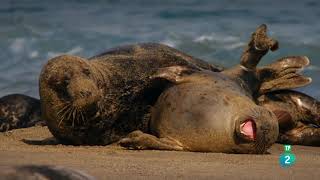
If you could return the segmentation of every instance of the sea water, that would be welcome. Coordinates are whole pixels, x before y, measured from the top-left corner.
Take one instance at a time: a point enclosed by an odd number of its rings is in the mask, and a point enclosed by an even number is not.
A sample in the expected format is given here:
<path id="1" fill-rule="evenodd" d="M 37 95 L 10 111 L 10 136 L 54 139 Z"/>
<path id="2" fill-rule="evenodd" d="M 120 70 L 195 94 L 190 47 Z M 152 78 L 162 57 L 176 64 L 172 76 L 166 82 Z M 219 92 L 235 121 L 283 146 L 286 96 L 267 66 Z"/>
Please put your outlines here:
<path id="1" fill-rule="evenodd" d="M 311 65 L 304 70 L 304 74 L 313 78 L 312 84 L 299 90 L 319 99 L 320 95 L 320 22 L 320 1 L 314 0 L 297 1 L 289 0 L 271 0 L 267 1 L 249 0 L 101 0 L 1 0 L 0 7 L 0 96 L 12 93 L 21 93 L 38 97 L 38 79 L 41 68 L 49 59 L 64 53 L 87 57 L 95 55 L 116 46 L 140 42 L 154 42 L 163 43 L 209 62 L 228 67 L 238 64 L 241 54 L 251 34 L 257 26 L 263 23 L 267 24 L 269 28 L 269 35 L 280 41 L 280 49 L 265 56 L 261 64 L 266 64 L 281 57 L 289 55 L 307 55 L 311 61 Z"/>

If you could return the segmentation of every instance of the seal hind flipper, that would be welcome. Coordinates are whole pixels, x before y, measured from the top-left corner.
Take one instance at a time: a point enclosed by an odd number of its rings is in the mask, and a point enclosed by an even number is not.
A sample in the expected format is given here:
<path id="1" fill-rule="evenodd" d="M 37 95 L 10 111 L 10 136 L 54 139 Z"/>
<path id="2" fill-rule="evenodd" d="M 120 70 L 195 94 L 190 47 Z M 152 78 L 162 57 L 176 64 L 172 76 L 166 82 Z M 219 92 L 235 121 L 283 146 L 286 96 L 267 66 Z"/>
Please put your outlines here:
<path id="1" fill-rule="evenodd" d="M 258 99 L 258 104 L 269 109 L 273 111 L 278 111 L 280 110 L 285 111 L 290 114 L 293 119 L 293 121 L 298 122 L 302 122 L 306 124 L 312 124 L 320 128 L 320 102 L 312 97 L 300 92 L 292 90 L 281 90 L 279 91 L 271 92 L 261 96 Z"/>
<path id="2" fill-rule="evenodd" d="M 255 69 L 255 68 L 260 61 L 261 59 L 269 50 L 274 51 L 278 49 L 278 41 L 275 40 L 267 36 L 267 27 L 265 24 L 261 24 L 252 35 L 247 47 L 244 51 L 241 57 L 241 61 L 240 64 L 246 68 L 249 69 Z"/>
<path id="3" fill-rule="evenodd" d="M 267 36 L 267 27 L 265 24 L 261 24 L 252 35 L 247 46 L 243 52 L 241 56 L 240 64 L 228 69 L 221 72 L 235 80 L 249 92 L 254 97 L 259 97 L 259 88 L 262 82 L 259 78 L 259 74 L 257 66 L 262 58 L 269 50 L 274 51 L 278 49 L 278 41 Z"/>
<path id="4" fill-rule="evenodd" d="M 272 111 L 276 116 L 278 120 L 280 133 L 278 138 L 278 142 L 283 143 L 306 145 L 320 146 L 320 102 L 313 98 L 303 93 L 291 90 L 283 90 L 279 91 L 271 92 L 265 94 L 258 98 L 258 104 Z"/>
<path id="5" fill-rule="evenodd" d="M 184 150 L 184 149 L 181 144 L 176 141 L 172 140 L 168 138 L 159 138 L 153 135 L 144 133 L 138 130 L 129 134 L 127 137 L 120 140 L 119 143 L 122 147 L 124 147 L 128 149 L 143 150 L 149 149 L 158 150 L 169 150 L 180 151 Z"/>
<path id="6" fill-rule="evenodd" d="M 258 69 L 257 72 L 260 79 L 262 83 L 259 90 L 260 94 L 273 91 L 285 89 L 289 89 L 301 87 L 310 84 L 312 80 L 310 77 L 306 77 L 299 73 L 303 68 L 309 65 L 310 61 L 306 56 L 287 56 L 289 57 L 284 57 L 271 64 Z"/>
<path id="7" fill-rule="evenodd" d="M 320 128 L 316 127 L 311 127 L 313 126 L 302 124 L 304 123 L 299 123 L 299 126 L 283 133 L 280 133 L 278 138 L 277 142 L 284 144 L 307 145 L 305 146 L 320 146 Z"/>

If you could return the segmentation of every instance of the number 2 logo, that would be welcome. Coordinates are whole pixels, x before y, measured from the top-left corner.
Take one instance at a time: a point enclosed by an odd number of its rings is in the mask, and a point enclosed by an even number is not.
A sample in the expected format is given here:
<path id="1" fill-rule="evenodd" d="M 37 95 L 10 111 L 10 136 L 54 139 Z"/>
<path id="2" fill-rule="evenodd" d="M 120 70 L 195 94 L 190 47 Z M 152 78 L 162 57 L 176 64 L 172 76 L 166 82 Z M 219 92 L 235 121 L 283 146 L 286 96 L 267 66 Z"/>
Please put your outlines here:
<path id="1" fill-rule="evenodd" d="M 291 164 L 290 160 L 290 156 L 288 155 L 286 155 L 285 158 L 285 164 Z"/>

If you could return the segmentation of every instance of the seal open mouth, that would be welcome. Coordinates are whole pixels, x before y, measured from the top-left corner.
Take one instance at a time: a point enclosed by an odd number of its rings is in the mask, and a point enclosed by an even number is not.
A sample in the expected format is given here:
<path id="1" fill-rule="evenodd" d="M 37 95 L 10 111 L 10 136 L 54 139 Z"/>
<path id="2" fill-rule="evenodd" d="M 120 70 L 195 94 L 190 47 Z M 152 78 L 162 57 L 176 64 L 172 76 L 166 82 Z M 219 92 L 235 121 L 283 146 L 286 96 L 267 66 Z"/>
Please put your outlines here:
<path id="1" fill-rule="evenodd" d="M 256 123 L 251 119 L 249 119 L 247 120 L 240 125 L 240 130 L 241 134 L 245 135 L 245 136 L 251 140 L 255 140 L 256 138 Z"/>

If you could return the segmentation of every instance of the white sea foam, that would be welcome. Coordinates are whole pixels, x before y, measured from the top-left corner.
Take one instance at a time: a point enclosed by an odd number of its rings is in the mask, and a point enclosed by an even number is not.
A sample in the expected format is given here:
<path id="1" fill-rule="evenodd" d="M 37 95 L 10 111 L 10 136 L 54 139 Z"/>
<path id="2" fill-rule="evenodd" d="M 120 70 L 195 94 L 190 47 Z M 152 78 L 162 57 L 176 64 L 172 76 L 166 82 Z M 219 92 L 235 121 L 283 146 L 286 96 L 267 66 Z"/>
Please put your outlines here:
<path id="1" fill-rule="evenodd" d="M 26 44 L 26 39 L 24 38 L 16 38 L 10 45 L 9 49 L 14 53 L 17 54 L 22 53 L 24 51 Z"/>
<path id="2" fill-rule="evenodd" d="M 75 55 L 83 51 L 83 48 L 79 46 L 77 46 L 73 48 L 68 51 L 64 52 L 49 52 L 47 53 L 47 57 L 50 59 L 57 56 L 64 54 L 70 54 Z"/>
<path id="3" fill-rule="evenodd" d="M 213 33 L 209 34 L 207 34 L 201 35 L 193 39 L 195 40 L 192 41 L 199 43 L 209 41 L 213 41 L 223 43 L 232 43 L 239 42 L 239 37 L 233 36 L 227 36 L 219 34 Z"/>
<path id="4" fill-rule="evenodd" d="M 241 42 L 239 37 L 233 36 L 227 36 L 215 33 L 210 33 L 212 34 L 205 34 L 197 37 L 193 39 L 193 42 L 198 43 L 205 43 L 203 42 L 209 43 L 215 46 L 215 48 L 218 48 L 228 50 L 233 50 L 238 48 L 242 48 L 245 44 L 244 42 Z"/>
<path id="5" fill-rule="evenodd" d="M 31 51 L 33 52 L 29 53 L 29 58 L 35 58 L 39 57 L 39 52 L 37 51 Z"/>
<path id="6" fill-rule="evenodd" d="M 48 52 L 47 54 L 47 58 L 50 59 L 57 56 L 64 54 L 60 52 Z"/>
<path id="7" fill-rule="evenodd" d="M 167 40 L 161 41 L 161 43 L 167 45 L 171 47 L 176 47 L 177 46 L 177 42 L 169 39 L 165 39 Z"/>
<path id="8" fill-rule="evenodd" d="M 225 45 L 225 49 L 229 50 L 238 49 L 236 48 L 241 48 L 247 44 L 243 42 L 235 42 L 237 43 L 227 45 L 226 47 Z"/>
<path id="9" fill-rule="evenodd" d="M 79 46 L 77 46 L 75 47 L 65 53 L 68 54 L 73 54 L 74 55 L 79 53 L 84 50 L 83 49 L 83 48 Z"/>
<path id="10" fill-rule="evenodd" d="M 212 35 L 202 35 L 194 39 L 195 42 L 198 42 L 211 41 L 214 39 Z"/>

